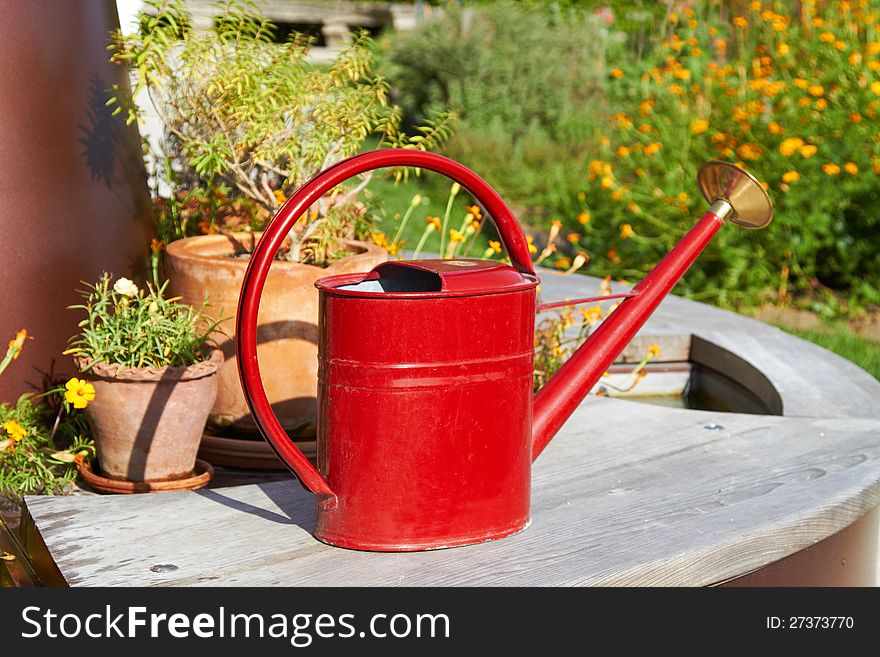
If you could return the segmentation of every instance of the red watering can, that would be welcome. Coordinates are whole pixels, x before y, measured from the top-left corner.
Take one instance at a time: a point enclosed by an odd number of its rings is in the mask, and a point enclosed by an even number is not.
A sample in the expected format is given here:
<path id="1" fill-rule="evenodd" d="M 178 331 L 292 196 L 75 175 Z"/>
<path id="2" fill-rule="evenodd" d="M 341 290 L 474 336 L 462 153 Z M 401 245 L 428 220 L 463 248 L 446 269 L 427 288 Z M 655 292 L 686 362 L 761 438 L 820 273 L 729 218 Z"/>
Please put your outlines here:
<path id="1" fill-rule="evenodd" d="M 288 200 L 269 225 L 253 254 L 243 282 L 237 318 L 237 356 L 243 388 L 257 425 L 279 457 L 317 498 L 316 538 L 346 548 L 381 551 L 411 551 L 464 545 L 501 538 L 524 529 L 530 521 L 530 469 L 535 459 L 727 219 L 751 229 L 766 226 L 773 216 L 769 196 L 752 176 L 730 164 L 710 161 L 699 170 L 698 183 L 711 208 L 680 242 L 631 292 L 533 399 L 533 358 L 537 279 L 522 228 L 500 196 L 475 173 L 446 157 L 418 151 L 389 149 L 352 156 L 317 175 Z M 262 384 L 257 359 L 257 313 L 269 268 L 291 227 L 316 200 L 344 180 L 372 169 L 408 165 L 442 173 L 469 191 L 493 218 L 512 264 L 474 259 L 385 262 L 368 273 L 328 277 L 319 280 L 319 363 L 317 468 L 296 448 L 275 417 Z"/>

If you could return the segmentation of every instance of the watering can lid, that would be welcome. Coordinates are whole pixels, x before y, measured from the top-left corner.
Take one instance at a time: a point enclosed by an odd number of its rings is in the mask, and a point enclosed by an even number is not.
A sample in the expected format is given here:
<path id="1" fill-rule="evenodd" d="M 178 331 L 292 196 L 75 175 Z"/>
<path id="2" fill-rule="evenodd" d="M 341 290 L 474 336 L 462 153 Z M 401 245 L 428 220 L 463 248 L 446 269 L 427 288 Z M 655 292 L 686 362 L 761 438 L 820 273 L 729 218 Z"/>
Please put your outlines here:
<path id="1" fill-rule="evenodd" d="M 373 296 L 379 294 L 383 296 L 465 296 L 502 293 L 535 287 L 538 282 L 537 277 L 519 272 L 510 265 L 496 261 L 463 258 L 399 261 L 390 261 L 378 265 L 366 275 L 358 275 L 355 281 L 351 275 L 337 276 L 321 279 L 316 284 L 318 288 L 349 296 Z"/>

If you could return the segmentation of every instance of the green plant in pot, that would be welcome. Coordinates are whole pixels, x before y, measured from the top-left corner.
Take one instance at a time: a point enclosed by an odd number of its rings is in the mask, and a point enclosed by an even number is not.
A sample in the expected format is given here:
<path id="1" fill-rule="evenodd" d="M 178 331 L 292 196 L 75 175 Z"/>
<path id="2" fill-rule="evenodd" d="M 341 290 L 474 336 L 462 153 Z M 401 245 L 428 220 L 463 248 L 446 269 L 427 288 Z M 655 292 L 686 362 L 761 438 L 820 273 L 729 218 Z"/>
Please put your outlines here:
<path id="1" fill-rule="evenodd" d="M 172 191 L 157 199 L 170 291 L 194 304 L 208 292 L 218 313 L 231 318 L 219 326 L 229 337 L 216 339 L 226 358 L 209 424 L 215 431 L 231 436 L 258 435 L 240 388 L 234 354 L 234 316 L 248 255 L 262 227 L 294 191 L 320 170 L 363 149 L 371 138 L 383 146 L 429 149 L 441 143 L 450 133 L 451 116 L 439 115 L 410 137 L 400 132 L 401 110 L 388 102 L 389 84 L 371 73 L 373 55 L 369 38 L 358 34 L 328 67 L 316 68 L 308 62 L 309 41 L 296 34 L 281 44 L 274 40 L 275 27 L 246 4 L 230 2 L 211 30 L 193 30 L 179 2 L 148 2 L 139 33 L 130 36 L 114 35 L 112 60 L 129 66 L 135 75 L 134 94 L 146 89 L 164 128 L 163 174 Z M 370 181 L 367 175 L 350 187 L 342 188 L 319 200 L 288 236 L 287 246 L 271 270 L 261 309 L 259 358 L 264 369 L 267 393 L 287 431 L 307 437 L 315 432 L 317 379 L 317 297 L 314 281 L 328 275 L 368 270 L 388 257 L 386 250 L 368 241 L 371 234 L 370 214 L 358 195 Z M 139 113 L 129 97 L 118 96 L 116 101 L 133 121 Z"/>
<path id="2" fill-rule="evenodd" d="M 166 296 L 167 284 L 142 288 L 126 278 L 113 279 L 107 273 L 82 293 L 84 303 L 71 307 L 86 314 L 79 324 L 80 332 L 71 339 L 71 346 L 65 353 L 73 356 L 83 380 L 91 389 L 92 399 L 85 411 L 93 436 L 102 475 L 107 478 L 137 482 L 157 482 L 190 478 L 193 474 L 199 442 L 216 394 L 218 370 L 223 360 L 222 352 L 212 347 L 208 339 L 216 324 L 204 315 L 204 303 L 199 309 Z"/>

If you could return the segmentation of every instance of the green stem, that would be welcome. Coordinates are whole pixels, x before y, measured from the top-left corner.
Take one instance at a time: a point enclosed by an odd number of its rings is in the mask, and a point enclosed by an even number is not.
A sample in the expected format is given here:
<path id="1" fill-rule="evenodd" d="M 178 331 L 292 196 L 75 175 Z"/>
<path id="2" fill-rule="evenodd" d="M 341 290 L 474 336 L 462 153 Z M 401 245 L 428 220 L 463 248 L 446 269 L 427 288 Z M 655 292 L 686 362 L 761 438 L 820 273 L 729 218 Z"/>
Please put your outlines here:
<path id="1" fill-rule="evenodd" d="M 460 189 L 460 185 L 454 182 L 450 189 L 450 192 L 445 210 L 443 222 L 441 230 L 441 238 L 440 249 L 441 257 L 444 252 L 445 240 L 448 228 L 448 222 L 450 215 L 453 202 Z"/>
<path id="2" fill-rule="evenodd" d="M 435 229 L 431 223 L 426 228 L 422 235 L 412 256 L 412 259 L 417 259 L 429 235 L 434 232 Z"/>

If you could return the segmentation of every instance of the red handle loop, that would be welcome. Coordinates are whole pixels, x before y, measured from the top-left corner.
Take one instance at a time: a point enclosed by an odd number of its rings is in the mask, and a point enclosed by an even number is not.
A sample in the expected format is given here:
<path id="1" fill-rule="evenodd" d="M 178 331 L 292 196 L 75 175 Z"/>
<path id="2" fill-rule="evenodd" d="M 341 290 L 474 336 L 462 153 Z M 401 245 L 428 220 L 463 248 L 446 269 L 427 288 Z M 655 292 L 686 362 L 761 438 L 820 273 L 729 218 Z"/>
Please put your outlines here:
<path id="1" fill-rule="evenodd" d="M 443 174 L 469 191 L 493 218 L 513 266 L 522 273 L 534 274 L 526 237 L 512 212 L 494 189 L 474 172 L 451 159 L 432 153 L 402 149 L 386 149 L 357 155 L 337 163 L 317 175 L 299 189 L 283 206 L 269 224 L 251 257 L 243 282 L 237 315 L 236 344 L 239 372 L 246 399 L 259 429 L 279 457 L 307 489 L 319 495 L 335 496 L 325 479 L 287 436 L 271 407 L 261 380 L 257 356 L 256 329 L 260 300 L 270 266 L 289 231 L 300 217 L 310 206 L 338 184 L 352 177 L 374 169 L 398 166 L 413 166 Z"/>

